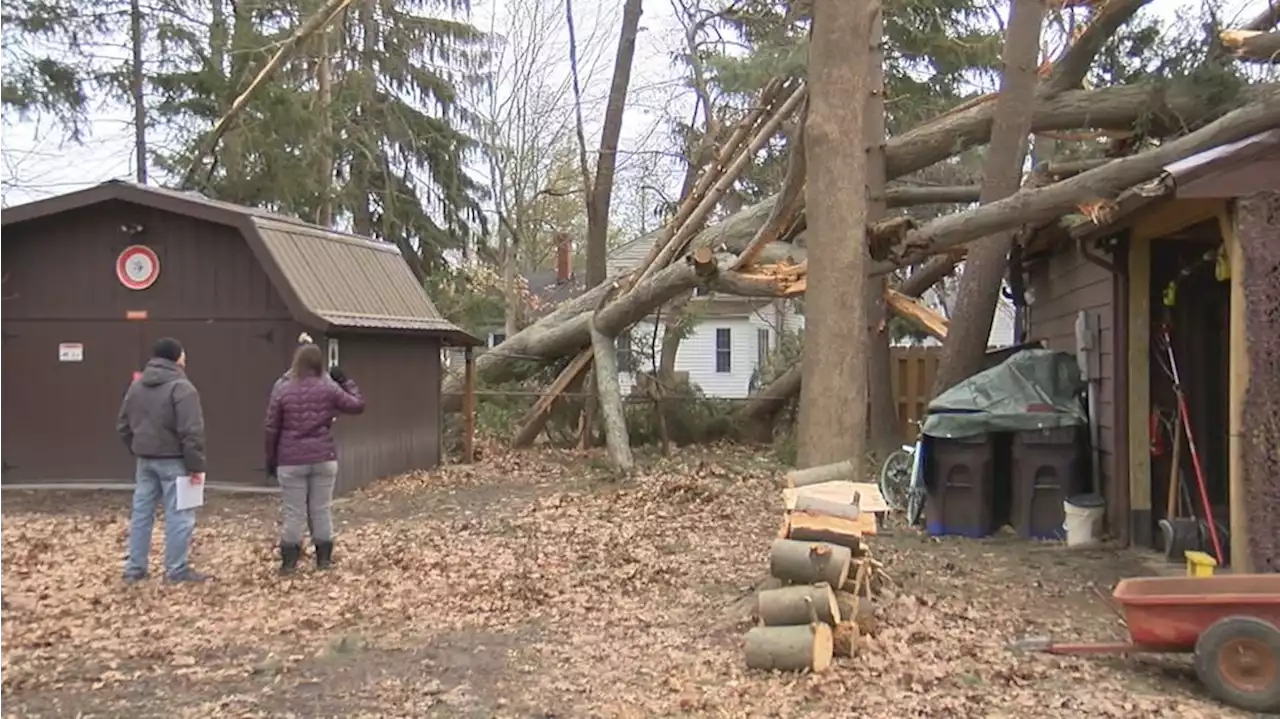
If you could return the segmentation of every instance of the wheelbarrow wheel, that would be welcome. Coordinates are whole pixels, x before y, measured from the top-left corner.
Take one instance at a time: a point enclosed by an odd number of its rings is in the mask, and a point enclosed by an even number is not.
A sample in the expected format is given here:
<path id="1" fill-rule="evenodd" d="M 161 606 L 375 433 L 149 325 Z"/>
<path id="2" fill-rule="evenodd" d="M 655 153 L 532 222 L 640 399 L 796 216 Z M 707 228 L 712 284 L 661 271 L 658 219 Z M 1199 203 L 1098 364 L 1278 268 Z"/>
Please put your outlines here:
<path id="1" fill-rule="evenodd" d="M 1224 702 L 1248 711 L 1266 713 L 1280 711 L 1280 629 L 1266 621 L 1250 616 L 1229 616 L 1214 622 L 1198 638 L 1195 649 L 1195 666 L 1198 677 L 1214 696 Z"/>

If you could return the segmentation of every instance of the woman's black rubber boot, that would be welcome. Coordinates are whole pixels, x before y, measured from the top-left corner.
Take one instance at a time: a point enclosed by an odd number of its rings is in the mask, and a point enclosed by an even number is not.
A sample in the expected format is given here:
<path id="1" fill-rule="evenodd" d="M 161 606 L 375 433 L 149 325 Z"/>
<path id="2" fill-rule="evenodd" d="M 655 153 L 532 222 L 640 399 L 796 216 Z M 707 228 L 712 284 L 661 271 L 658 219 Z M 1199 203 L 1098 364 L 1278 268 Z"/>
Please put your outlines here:
<path id="1" fill-rule="evenodd" d="M 302 548 L 300 544 L 282 544 L 280 546 L 281 565 L 280 572 L 283 575 L 292 574 L 296 569 L 302 552 Z"/>
<path id="2" fill-rule="evenodd" d="M 314 546 L 315 550 L 317 569 L 327 569 L 332 566 L 333 541 L 326 542 L 316 542 Z"/>

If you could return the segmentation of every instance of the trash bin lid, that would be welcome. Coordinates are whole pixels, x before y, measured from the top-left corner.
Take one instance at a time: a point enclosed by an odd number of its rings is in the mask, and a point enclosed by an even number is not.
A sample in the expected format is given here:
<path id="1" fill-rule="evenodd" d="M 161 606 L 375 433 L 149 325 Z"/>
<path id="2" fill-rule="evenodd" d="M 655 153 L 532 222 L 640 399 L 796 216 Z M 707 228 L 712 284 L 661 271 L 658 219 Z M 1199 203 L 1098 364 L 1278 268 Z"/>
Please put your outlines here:
<path id="1" fill-rule="evenodd" d="M 1073 506 L 1081 508 L 1096 508 L 1105 506 L 1105 500 L 1102 496 L 1095 494 L 1083 494 L 1071 496 L 1066 501 Z"/>

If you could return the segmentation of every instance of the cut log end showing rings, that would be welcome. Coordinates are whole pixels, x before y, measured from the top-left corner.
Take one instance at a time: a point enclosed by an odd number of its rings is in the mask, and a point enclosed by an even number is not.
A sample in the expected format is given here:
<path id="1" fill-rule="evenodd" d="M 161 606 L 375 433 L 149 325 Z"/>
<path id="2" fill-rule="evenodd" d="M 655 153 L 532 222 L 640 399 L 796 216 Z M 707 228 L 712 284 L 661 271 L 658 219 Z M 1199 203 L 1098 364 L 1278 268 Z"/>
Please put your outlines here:
<path id="1" fill-rule="evenodd" d="M 1230 616 L 1218 620 L 1202 633 L 1195 647 L 1195 666 L 1198 677 L 1214 696 L 1224 702 L 1248 711 L 1263 713 L 1280 712 L 1280 628 L 1262 619 L 1246 616 Z"/>
<path id="2" fill-rule="evenodd" d="M 160 267 L 158 256 L 152 249 L 143 245 L 134 245 L 124 249 L 117 258 L 115 266 L 116 275 L 121 284 L 131 290 L 144 290 L 153 285 L 158 278 Z"/>

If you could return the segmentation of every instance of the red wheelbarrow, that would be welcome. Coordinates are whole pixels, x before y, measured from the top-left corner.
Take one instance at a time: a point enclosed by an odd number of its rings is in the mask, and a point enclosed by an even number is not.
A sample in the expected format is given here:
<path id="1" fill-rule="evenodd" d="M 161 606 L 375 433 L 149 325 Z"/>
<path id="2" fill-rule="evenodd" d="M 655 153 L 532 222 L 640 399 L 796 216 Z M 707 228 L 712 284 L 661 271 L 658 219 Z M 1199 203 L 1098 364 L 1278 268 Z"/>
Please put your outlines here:
<path id="1" fill-rule="evenodd" d="M 1244 574 L 1203 577 L 1157 577 L 1124 579 L 1112 593 L 1131 636 L 1128 642 L 1088 644 L 1057 643 L 1045 638 L 1028 638 L 1013 643 L 1014 649 L 1062 654 L 1139 653 L 1193 653 L 1196 674 L 1212 695 L 1225 703 L 1256 713 L 1280 712 L 1280 574 Z"/>

